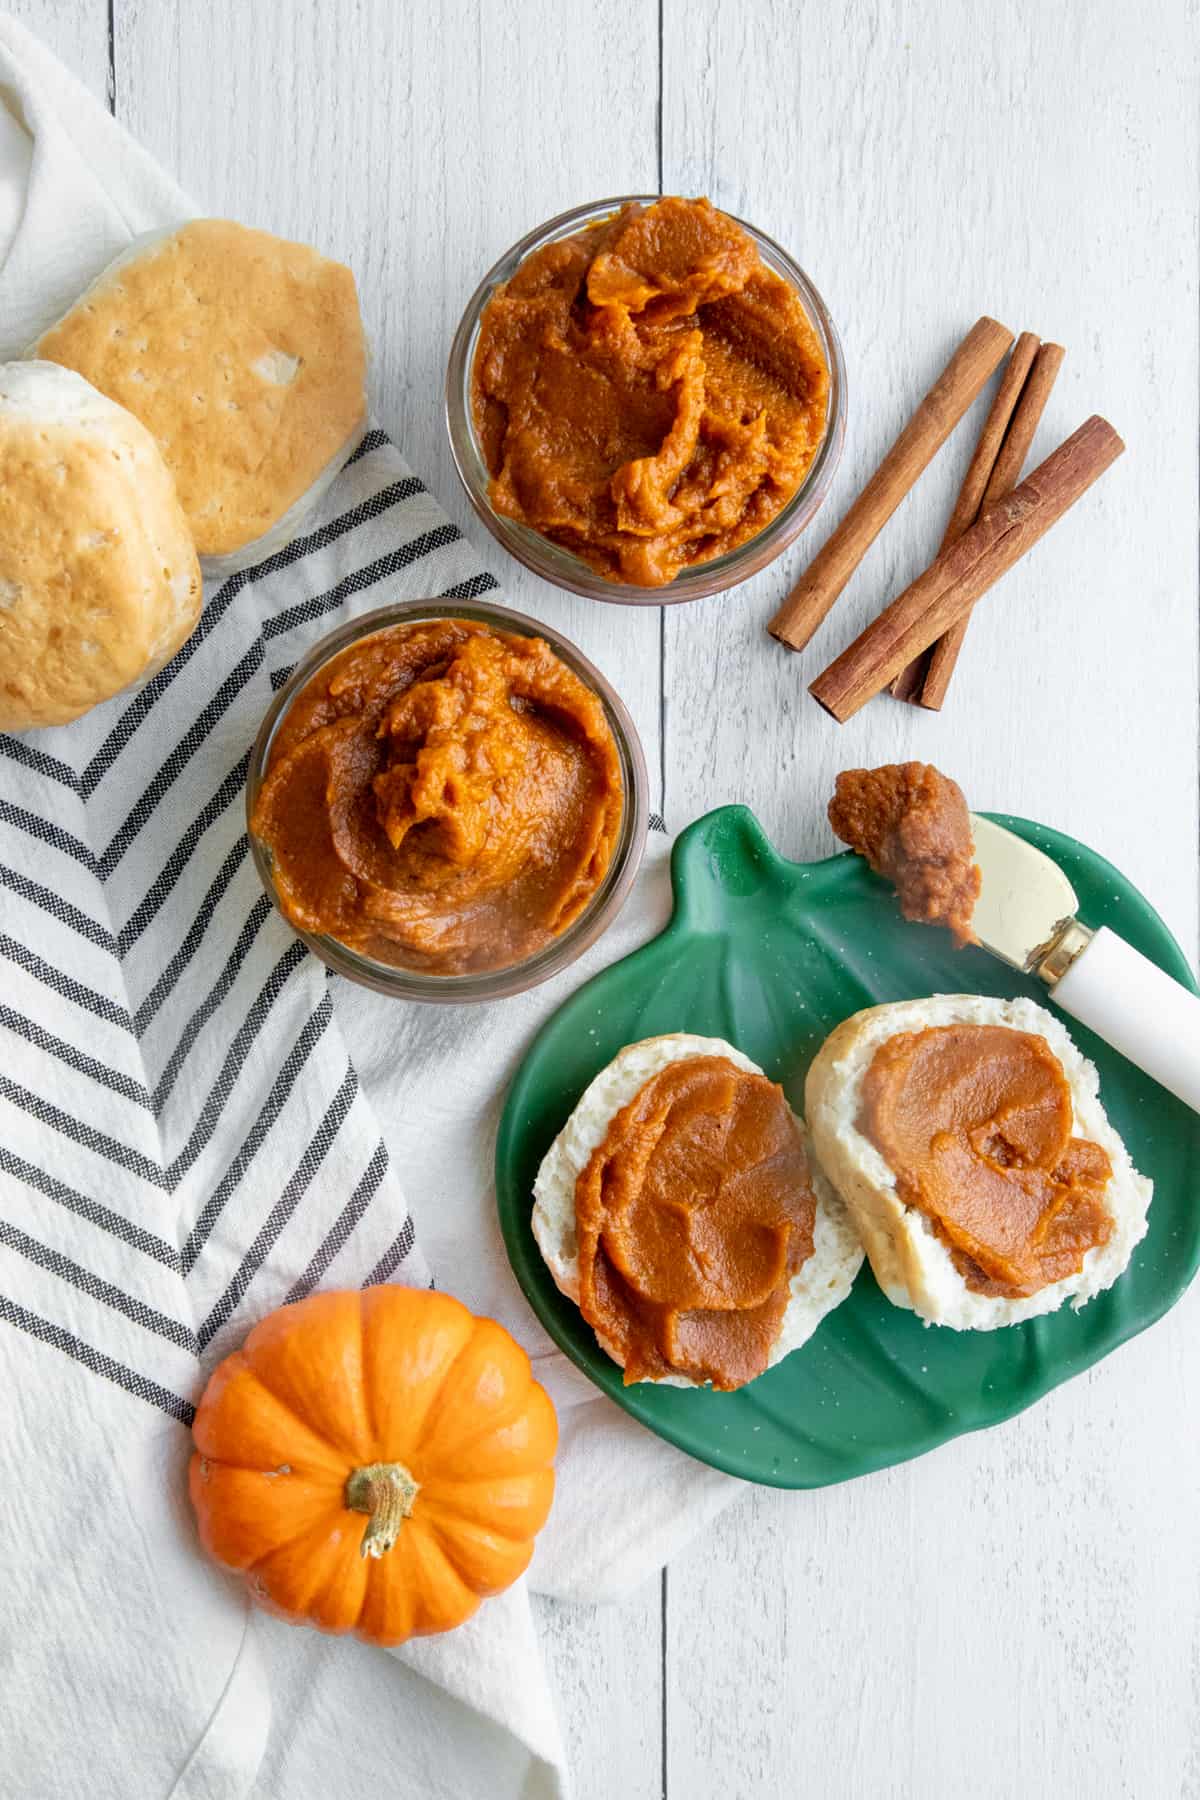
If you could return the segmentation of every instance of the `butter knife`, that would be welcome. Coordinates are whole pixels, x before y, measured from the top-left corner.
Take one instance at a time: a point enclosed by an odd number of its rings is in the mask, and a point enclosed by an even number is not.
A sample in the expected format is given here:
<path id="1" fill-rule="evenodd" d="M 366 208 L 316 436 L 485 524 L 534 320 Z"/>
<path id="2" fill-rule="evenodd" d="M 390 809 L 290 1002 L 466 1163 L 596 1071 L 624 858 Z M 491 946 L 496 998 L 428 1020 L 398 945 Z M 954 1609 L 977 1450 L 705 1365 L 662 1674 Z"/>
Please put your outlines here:
<path id="1" fill-rule="evenodd" d="M 983 882 L 971 921 L 983 947 L 1009 965 L 1046 983 L 1056 1004 L 1085 1025 L 1193 1109 L 1200 1112 L 1200 998 L 1178 983 L 1105 925 L 1093 930 L 1077 919 L 1078 899 L 1068 879 L 1051 857 L 993 821 L 972 814 L 975 851 Z"/>

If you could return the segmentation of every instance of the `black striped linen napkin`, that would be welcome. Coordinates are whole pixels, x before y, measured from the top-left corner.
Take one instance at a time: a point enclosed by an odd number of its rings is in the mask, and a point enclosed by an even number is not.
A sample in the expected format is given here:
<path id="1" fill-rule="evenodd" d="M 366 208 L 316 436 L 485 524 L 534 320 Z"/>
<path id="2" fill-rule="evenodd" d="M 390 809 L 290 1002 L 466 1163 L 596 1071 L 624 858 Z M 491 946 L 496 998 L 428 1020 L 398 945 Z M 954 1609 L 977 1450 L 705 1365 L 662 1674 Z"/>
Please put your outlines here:
<path id="1" fill-rule="evenodd" d="M 0 1317 L 185 1423 L 190 1420 L 203 1369 L 262 1312 L 320 1286 L 428 1278 L 383 1138 L 334 1023 L 327 975 L 270 906 L 251 863 L 243 825 L 248 752 L 270 698 L 314 641 L 357 611 L 402 598 L 478 596 L 496 585 L 381 431 L 369 429 L 303 535 L 282 551 L 207 591 L 200 626 L 173 661 L 135 697 L 115 700 L 70 726 L 0 741 Z"/>

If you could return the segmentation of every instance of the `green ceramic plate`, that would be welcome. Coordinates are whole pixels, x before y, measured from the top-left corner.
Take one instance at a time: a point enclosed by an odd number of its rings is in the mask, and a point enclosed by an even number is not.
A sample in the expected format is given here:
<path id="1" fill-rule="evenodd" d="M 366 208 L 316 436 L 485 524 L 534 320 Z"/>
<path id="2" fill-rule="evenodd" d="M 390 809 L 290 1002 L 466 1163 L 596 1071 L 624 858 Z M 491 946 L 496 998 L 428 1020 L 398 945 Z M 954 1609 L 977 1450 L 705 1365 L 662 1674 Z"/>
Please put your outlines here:
<path id="1" fill-rule="evenodd" d="M 1046 998 L 1046 991 L 976 949 L 955 952 L 946 933 L 902 922 L 890 889 L 850 853 L 805 866 L 781 859 L 748 809 L 729 805 L 702 818 L 680 835 L 673 853 L 674 916 L 661 936 L 596 977 L 569 1000 L 538 1035 L 509 1092 L 496 1146 L 499 1208 L 511 1266 L 551 1338 L 604 1390 L 650 1429 L 706 1463 L 758 1482 L 794 1489 L 836 1483 L 918 1455 L 959 1434 L 1000 1422 L 1088 1367 L 1159 1318 L 1182 1294 L 1200 1262 L 1200 1215 L 1193 1174 L 1200 1151 L 1200 1119 L 1070 1019 L 1071 1033 L 1100 1068 L 1103 1102 L 1139 1168 L 1156 1183 L 1148 1233 L 1120 1282 L 1085 1307 L 988 1334 L 925 1326 L 884 1299 L 865 1265 L 849 1298 L 801 1349 L 749 1386 L 733 1394 L 622 1384 L 621 1372 L 599 1349 L 577 1309 L 559 1294 L 536 1249 L 529 1225 L 533 1182 L 540 1160 L 588 1082 L 625 1043 L 676 1029 L 723 1037 L 757 1060 L 802 1111 L 804 1075 L 827 1031 L 864 1005 L 950 991 Z M 1149 904 L 1114 867 L 1067 836 L 1016 818 L 993 816 L 1056 858 L 1076 888 L 1085 922 L 1111 925 L 1178 980 L 1197 987 L 1182 952 Z"/>

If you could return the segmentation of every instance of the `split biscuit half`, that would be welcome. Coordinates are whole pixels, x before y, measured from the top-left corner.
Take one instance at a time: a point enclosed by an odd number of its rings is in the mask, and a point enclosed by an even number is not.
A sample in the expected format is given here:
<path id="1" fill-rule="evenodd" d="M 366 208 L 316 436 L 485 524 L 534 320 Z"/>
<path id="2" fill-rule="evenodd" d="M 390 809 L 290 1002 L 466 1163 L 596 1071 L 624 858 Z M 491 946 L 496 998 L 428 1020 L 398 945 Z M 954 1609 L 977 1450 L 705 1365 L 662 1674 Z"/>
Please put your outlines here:
<path id="1" fill-rule="evenodd" d="M 188 638 L 201 612 L 201 575 L 192 538 L 158 445 L 141 423 L 78 375 L 53 363 L 23 361 L 0 366 L 0 731 L 16 732 L 66 723 L 158 671 Z"/>
<path id="2" fill-rule="evenodd" d="M 535 1181 L 532 1229 L 540 1251 L 559 1289 L 578 1305 L 580 1288 L 575 1202 L 575 1185 L 594 1151 L 604 1140 L 613 1119 L 657 1073 L 673 1062 L 689 1058 L 724 1057 L 746 1073 L 761 1075 L 763 1071 L 737 1048 L 722 1040 L 675 1032 L 628 1045 L 590 1083 L 544 1158 Z M 774 1366 L 811 1336 L 823 1318 L 847 1297 L 863 1260 L 863 1251 L 842 1202 L 810 1155 L 810 1176 L 816 1203 L 812 1253 L 794 1275 L 778 1338 L 771 1348 L 767 1366 Z M 658 1385 L 694 1387 L 703 1385 L 680 1373 L 658 1377 Z M 616 1346 L 597 1334 L 602 1349 L 618 1363 L 623 1361 Z M 801 1121 L 796 1119 L 807 1148 L 809 1140 Z"/>
<path id="3" fill-rule="evenodd" d="M 223 576 L 280 548 L 292 537 L 356 445 L 366 417 L 366 344 L 352 272 L 312 249 L 227 220 L 200 219 L 135 240 L 31 350 L 31 355 L 75 370 L 135 415 L 156 438 L 174 478 L 206 575 Z"/>
<path id="4" fill-rule="evenodd" d="M 866 1008 L 840 1024 L 819 1050 L 806 1078 L 805 1107 L 817 1159 L 846 1202 L 880 1287 L 892 1303 L 915 1311 L 924 1321 L 957 1329 L 993 1330 L 1052 1312 L 1069 1300 L 1076 1310 L 1118 1280 L 1146 1230 L 1153 1183 L 1138 1173 L 1100 1101 L 1098 1071 L 1075 1045 L 1059 1019 L 1032 1000 L 972 995 L 941 995 Z M 1061 1065 L 1073 1100 L 1073 1134 L 1099 1145 L 1108 1155 L 1113 1170 L 1102 1200 L 1114 1226 L 1107 1242 L 1086 1251 L 1079 1271 L 1018 1299 L 972 1290 L 929 1218 L 900 1199 L 895 1172 L 859 1127 L 864 1078 L 880 1046 L 895 1035 L 957 1024 L 995 1025 L 1042 1037 Z"/>

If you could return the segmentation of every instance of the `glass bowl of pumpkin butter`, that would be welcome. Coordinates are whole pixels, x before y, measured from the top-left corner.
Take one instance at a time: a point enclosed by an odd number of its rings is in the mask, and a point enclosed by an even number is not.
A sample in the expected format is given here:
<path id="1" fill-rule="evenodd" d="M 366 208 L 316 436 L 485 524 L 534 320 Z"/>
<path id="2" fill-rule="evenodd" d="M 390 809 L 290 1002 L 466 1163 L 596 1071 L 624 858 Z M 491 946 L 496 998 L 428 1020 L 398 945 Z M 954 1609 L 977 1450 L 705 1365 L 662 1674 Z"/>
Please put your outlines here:
<path id="1" fill-rule="evenodd" d="M 572 963 L 612 922 L 628 894 L 643 854 L 648 818 L 646 767 L 636 728 L 623 702 L 598 670 L 568 640 L 538 621 L 495 604 L 413 601 L 373 610 L 330 633 L 297 665 L 263 720 L 248 766 L 247 817 L 251 852 L 267 893 L 293 929 L 332 970 L 383 994 L 411 1000 L 459 1003 L 502 998 L 536 986 Z"/>
<path id="2" fill-rule="evenodd" d="M 810 522 L 828 494 L 845 437 L 846 379 L 839 336 L 823 300 L 803 270 L 769 236 L 701 199 L 626 195 L 563 213 L 524 237 L 490 270 L 468 303 L 452 345 L 446 379 L 446 418 L 453 458 L 470 503 L 497 540 L 525 567 L 560 587 L 600 600 L 658 605 L 695 599 L 736 586 L 774 560 Z"/>

